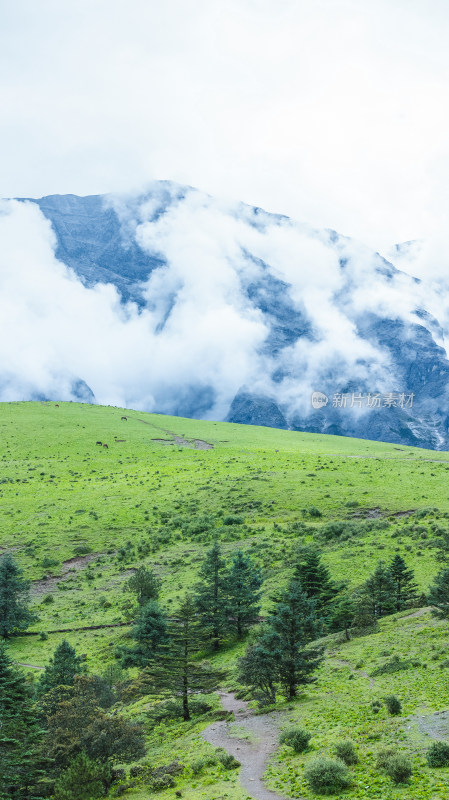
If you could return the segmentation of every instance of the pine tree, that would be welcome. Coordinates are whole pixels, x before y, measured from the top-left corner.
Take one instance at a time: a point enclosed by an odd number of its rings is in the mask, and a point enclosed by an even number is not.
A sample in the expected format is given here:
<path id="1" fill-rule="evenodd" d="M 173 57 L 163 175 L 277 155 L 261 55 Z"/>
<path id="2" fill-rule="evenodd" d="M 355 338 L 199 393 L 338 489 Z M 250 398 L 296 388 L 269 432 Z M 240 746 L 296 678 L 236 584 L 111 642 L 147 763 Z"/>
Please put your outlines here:
<path id="1" fill-rule="evenodd" d="M 329 611 L 330 615 L 330 628 L 337 631 L 344 631 L 347 642 L 350 640 L 349 630 L 353 625 L 356 613 L 356 605 L 354 599 L 350 596 L 344 595 L 340 597 L 337 597 L 330 607 Z"/>
<path id="2" fill-rule="evenodd" d="M 14 633 L 25 629 L 36 619 L 36 615 L 31 612 L 28 607 L 29 599 L 29 583 L 23 579 L 23 573 L 9 553 L 0 559 L 0 636 L 6 639 Z"/>
<path id="3" fill-rule="evenodd" d="M 395 585 L 395 609 L 397 612 L 401 611 L 405 608 L 411 607 L 418 602 L 418 587 L 414 580 L 414 573 L 412 569 L 408 569 L 405 562 L 398 553 L 390 563 L 389 570 Z"/>
<path id="4" fill-rule="evenodd" d="M 199 572 L 201 580 L 195 588 L 195 600 L 198 612 L 204 629 L 210 632 L 210 637 L 213 649 L 217 651 L 220 647 L 223 638 L 228 629 L 226 601 L 227 594 L 226 589 L 226 576 L 225 565 L 218 542 L 215 542 L 213 546 L 207 553 Z"/>
<path id="5" fill-rule="evenodd" d="M 223 673 L 217 670 L 213 670 L 209 664 L 199 660 L 198 655 L 205 648 L 207 644 L 201 622 L 197 617 L 195 600 L 191 595 L 187 595 L 169 623 L 167 643 L 162 647 L 156 657 L 154 664 L 150 665 L 145 671 L 156 692 L 161 693 L 168 693 L 182 699 L 183 720 L 190 720 L 189 700 L 191 696 L 203 693 L 208 694 L 216 690 L 223 677 Z"/>
<path id="6" fill-rule="evenodd" d="M 318 665 L 321 659 L 321 652 L 318 648 L 305 650 L 307 644 L 317 638 L 320 632 L 320 625 L 316 617 L 314 601 L 308 598 L 298 580 L 293 579 L 287 588 L 280 596 L 268 620 L 268 625 L 277 636 L 277 656 L 279 661 L 278 665 L 280 680 L 289 699 L 296 696 L 298 685 L 310 682 L 310 674 Z"/>
<path id="7" fill-rule="evenodd" d="M 337 587 L 331 579 L 329 569 L 321 562 L 321 556 L 316 549 L 309 547 L 304 547 L 298 552 L 294 570 L 294 575 L 296 579 L 300 581 L 303 590 L 309 598 L 314 600 L 317 611 L 320 614 L 337 593 Z"/>
<path id="8" fill-rule="evenodd" d="M 227 580 L 227 605 L 229 618 L 239 638 L 245 634 L 250 626 L 256 622 L 260 609 L 260 602 L 262 580 L 260 570 L 253 564 L 251 560 L 239 550 L 234 556 Z"/>
<path id="9" fill-rule="evenodd" d="M 367 605 L 371 608 L 371 612 L 376 619 L 395 612 L 396 590 L 395 583 L 391 574 L 384 562 L 379 561 L 375 571 L 368 579 L 363 586 L 363 592 L 365 596 Z"/>
<path id="10" fill-rule="evenodd" d="M 118 653 L 121 657 L 121 664 L 123 667 L 134 666 L 146 667 L 154 658 L 158 650 L 167 640 L 167 619 L 165 614 L 155 600 L 151 600 L 141 607 L 136 623 L 132 630 L 132 635 L 137 643 L 132 647 L 123 647 L 118 649 Z"/>
<path id="11" fill-rule="evenodd" d="M 54 800 L 94 800 L 98 798 L 104 797 L 111 781 L 111 773 L 110 766 L 90 759 L 84 752 L 80 752 L 72 761 L 56 782 L 53 796 Z"/>
<path id="12" fill-rule="evenodd" d="M 265 628 L 259 635 L 255 643 L 249 645 L 243 657 L 238 660 L 238 681 L 251 688 L 255 697 L 263 704 L 276 702 L 276 684 L 280 679 L 279 665 L 280 661 L 279 642 L 278 636 L 271 628 Z"/>
<path id="13" fill-rule="evenodd" d="M 96 697 L 96 688 L 91 676 L 77 675 L 72 687 L 65 687 L 68 691 L 46 718 L 45 746 L 47 754 L 54 760 L 57 769 L 66 768 L 79 753 L 85 752 L 88 757 L 103 763 L 112 763 L 132 761 L 145 755 L 145 737 L 141 725 L 129 721 L 118 714 L 108 714 L 100 706 Z"/>
<path id="14" fill-rule="evenodd" d="M 144 566 L 142 566 L 130 577 L 126 585 L 129 590 L 136 594 L 137 600 L 140 606 L 144 606 L 149 601 L 158 599 L 161 582 L 153 572 Z"/>
<path id="15" fill-rule="evenodd" d="M 40 796 L 39 785 L 42 775 L 40 749 L 42 734 L 32 700 L 32 692 L 22 673 L 15 668 L 5 649 L 4 645 L 0 646 L 0 800 L 27 800 Z"/>
<path id="16" fill-rule="evenodd" d="M 445 568 L 439 572 L 429 590 L 428 595 L 428 600 L 430 605 L 433 606 L 433 614 L 439 618 L 445 619 L 449 619 L 449 568 Z"/>
<path id="17" fill-rule="evenodd" d="M 46 668 L 39 681 L 37 689 L 40 696 L 60 686 L 73 686 L 75 680 L 75 676 L 82 673 L 84 669 L 83 661 L 82 657 L 77 655 L 75 649 L 64 639 L 57 647 L 52 658 Z"/>

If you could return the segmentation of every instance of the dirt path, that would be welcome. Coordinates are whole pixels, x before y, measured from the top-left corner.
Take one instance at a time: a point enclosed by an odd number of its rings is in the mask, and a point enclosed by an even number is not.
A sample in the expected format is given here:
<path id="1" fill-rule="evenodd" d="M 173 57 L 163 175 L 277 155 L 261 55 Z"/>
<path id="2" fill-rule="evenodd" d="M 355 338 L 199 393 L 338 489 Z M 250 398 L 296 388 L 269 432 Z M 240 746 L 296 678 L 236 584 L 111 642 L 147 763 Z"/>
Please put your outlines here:
<path id="1" fill-rule="evenodd" d="M 216 747 L 221 747 L 231 754 L 241 763 L 240 780 L 242 786 L 255 800 L 284 800 L 283 796 L 267 788 L 262 778 L 266 768 L 269 758 L 278 746 L 280 714 L 276 713 L 261 715 L 254 715 L 246 702 L 237 700 L 233 693 L 220 692 L 220 696 L 224 710 L 234 712 L 235 722 L 231 723 L 224 721 L 216 722 L 203 731 L 203 736 L 208 742 Z"/>
<path id="2" fill-rule="evenodd" d="M 373 677 L 370 676 L 367 672 L 360 669 L 355 668 L 349 661 L 341 659 L 332 659 L 337 663 L 343 666 L 348 666 L 352 673 L 360 676 L 366 678 L 369 682 L 369 688 L 373 688 L 375 682 Z"/>
<path id="3" fill-rule="evenodd" d="M 151 441 L 159 442 L 164 445 L 171 445 L 175 444 L 178 446 L 204 450 L 214 449 L 214 445 L 203 440 L 195 439 L 190 440 L 185 438 L 184 436 L 180 436 L 169 430 L 155 425 L 145 420 L 139 418 L 135 418 L 140 422 L 144 424 L 149 425 L 155 429 L 161 431 L 166 434 L 172 436 L 171 440 L 156 438 Z"/>
<path id="4" fill-rule="evenodd" d="M 26 663 L 18 662 L 14 662 L 19 666 L 29 668 L 36 670 L 44 670 L 45 668 L 41 666 L 38 666 Z"/>
<path id="5" fill-rule="evenodd" d="M 401 621 L 407 619 L 420 617 L 431 610 L 431 609 L 430 605 L 429 607 L 424 607 L 412 613 L 406 615 L 401 618 Z"/>

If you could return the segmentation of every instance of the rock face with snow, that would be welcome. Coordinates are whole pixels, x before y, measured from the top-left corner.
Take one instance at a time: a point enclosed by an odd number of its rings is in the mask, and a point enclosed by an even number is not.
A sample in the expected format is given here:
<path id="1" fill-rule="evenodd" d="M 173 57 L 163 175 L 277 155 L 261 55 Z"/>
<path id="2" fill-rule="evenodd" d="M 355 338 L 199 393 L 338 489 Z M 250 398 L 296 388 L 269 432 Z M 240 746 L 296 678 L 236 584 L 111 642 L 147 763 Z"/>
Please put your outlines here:
<path id="1" fill-rule="evenodd" d="M 53 258 L 70 268 L 57 278 L 75 285 L 79 313 L 95 304 L 99 332 L 107 327 L 111 334 L 103 339 L 101 360 L 84 341 L 76 351 L 68 322 L 62 333 L 61 353 L 67 336 L 66 357 L 52 355 L 51 368 L 43 362 L 38 384 L 12 366 L 2 377 L 3 399 L 45 396 L 126 405 L 179 415 L 360 437 L 442 449 L 449 448 L 449 363 L 445 346 L 449 309 L 445 288 L 418 280 L 368 248 L 330 230 L 318 230 L 257 208 L 222 203 L 196 190 L 158 181 L 140 196 L 53 196 L 12 204 L 9 214 L 17 214 L 19 205 L 38 213 L 48 235 L 49 222 L 53 231 Z M 327 402 L 314 409 L 311 398 L 313 391 L 325 394 Z M 58 375 L 64 375 L 64 392 L 59 391 Z M 35 322 L 34 334 L 39 340 L 41 323 Z M 64 302 L 55 290 L 54 305 Z M 22 226 L 29 223 L 22 207 Z M 43 269 L 37 261 L 28 268 Z"/>

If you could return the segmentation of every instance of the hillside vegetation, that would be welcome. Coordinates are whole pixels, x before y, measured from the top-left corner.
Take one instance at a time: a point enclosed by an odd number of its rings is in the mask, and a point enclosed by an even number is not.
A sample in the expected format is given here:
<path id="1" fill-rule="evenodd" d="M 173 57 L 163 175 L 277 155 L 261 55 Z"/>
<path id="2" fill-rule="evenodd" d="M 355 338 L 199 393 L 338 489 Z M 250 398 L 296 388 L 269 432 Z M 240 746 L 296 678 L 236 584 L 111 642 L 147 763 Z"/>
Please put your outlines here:
<path id="1" fill-rule="evenodd" d="M 445 798 L 449 783 L 449 767 L 431 768 L 424 757 L 432 740 L 449 740 L 449 623 L 432 615 L 424 597 L 438 572 L 445 567 L 445 536 L 449 531 L 449 454 L 361 440 L 178 418 L 92 405 L 36 402 L 0 404 L 0 553 L 11 553 L 31 585 L 31 607 L 38 617 L 25 632 L 8 639 L 8 654 L 35 681 L 64 639 L 81 655 L 89 674 L 117 669 L 117 652 L 130 644 L 130 630 L 137 613 L 135 597 L 126 584 L 143 564 L 160 579 L 160 601 L 169 614 L 196 585 L 205 555 L 217 540 L 225 560 L 241 550 L 260 568 L 263 581 L 259 623 L 270 615 L 275 597 L 288 585 L 297 548 L 318 548 L 334 582 L 346 591 L 357 589 L 375 570 L 379 560 L 389 564 L 398 553 L 414 573 L 419 597 L 415 607 L 381 617 L 375 626 L 350 637 L 324 629 L 320 643 L 325 655 L 311 682 L 291 701 L 278 695 L 272 718 L 280 730 L 303 727 L 312 735 L 304 752 L 297 752 L 284 742 L 271 757 L 265 776 L 268 787 L 287 797 L 316 797 L 305 775 L 313 757 L 335 757 L 335 745 L 345 739 L 354 742 L 359 761 L 350 767 L 351 783 L 343 794 L 348 798 Z M 177 793 L 194 800 L 244 799 L 248 796 L 239 779 L 239 769 L 229 769 L 201 733 L 222 715 L 219 695 L 210 693 L 188 722 L 154 713 L 161 703 L 152 694 L 125 692 L 117 708 L 126 718 L 143 723 L 148 753 L 138 762 L 157 768 L 178 759 L 184 767 L 157 794 L 163 800 Z M 213 668 L 220 672 L 222 686 L 251 701 L 251 692 L 239 683 L 236 665 L 248 642 L 228 636 L 219 652 L 207 654 Z M 390 747 L 410 760 L 413 772 L 407 782 L 396 784 L 378 763 L 379 749 Z M 122 792 L 133 800 L 142 800 L 150 795 L 138 769 L 130 782 L 128 764 Z M 384 702 L 388 695 L 400 699 L 400 713 L 390 713 Z M 129 681 L 138 681 L 138 670 L 131 666 L 126 674 Z M 233 731 L 236 738 L 247 736 L 238 723 Z"/>

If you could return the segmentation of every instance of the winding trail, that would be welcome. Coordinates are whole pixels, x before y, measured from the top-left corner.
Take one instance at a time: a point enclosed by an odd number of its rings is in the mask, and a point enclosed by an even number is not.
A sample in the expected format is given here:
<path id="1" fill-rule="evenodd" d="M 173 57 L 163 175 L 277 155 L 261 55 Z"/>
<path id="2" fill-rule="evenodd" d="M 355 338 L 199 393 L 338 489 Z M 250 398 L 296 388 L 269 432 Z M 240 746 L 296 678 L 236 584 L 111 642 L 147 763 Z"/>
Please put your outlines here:
<path id="1" fill-rule="evenodd" d="M 366 671 L 359 669 L 353 666 L 348 660 L 340 659 L 335 659 L 334 657 L 333 661 L 343 666 L 348 666 L 352 673 L 363 677 L 369 680 L 369 689 L 373 688 L 375 681 L 373 677 L 369 675 Z"/>
<path id="2" fill-rule="evenodd" d="M 223 708 L 234 713 L 235 722 L 230 723 L 225 721 L 216 722 L 204 730 L 202 736 L 213 746 L 223 748 L 241 763 L 240 780 L 242 787 L 256 800 L 285 800 L 285 797 L 267 788 L 263 780 L 263 775 L 266 769 L 269 758 L 278 746 L 280 714 L 276 713 L 260 715 L 254 715 L 246 702 L 237 699 L 233 693 L 227 692 L 219 692 Z M 237 738 L 236 734 L 231 735 L 232 730 L 231 726 L 236 724 L 243 737 L 248 734 L 248 738 Z"/>

